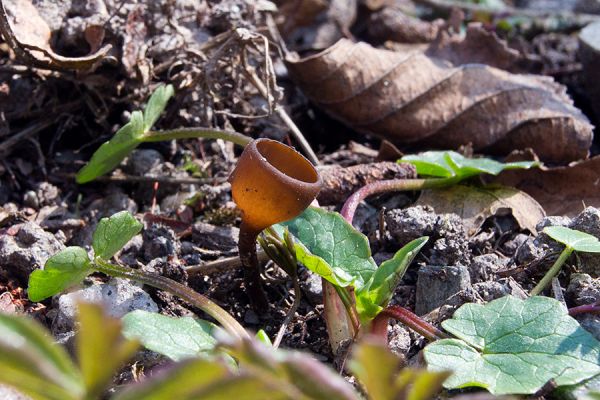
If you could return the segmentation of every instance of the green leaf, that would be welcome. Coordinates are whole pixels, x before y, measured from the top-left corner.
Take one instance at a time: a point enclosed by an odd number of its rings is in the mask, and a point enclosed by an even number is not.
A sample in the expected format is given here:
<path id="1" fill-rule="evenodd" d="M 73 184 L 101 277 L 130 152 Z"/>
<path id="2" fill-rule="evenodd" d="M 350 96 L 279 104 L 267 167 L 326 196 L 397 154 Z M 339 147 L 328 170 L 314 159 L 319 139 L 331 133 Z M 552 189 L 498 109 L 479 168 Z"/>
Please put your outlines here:
<path id="1" fill-rule="evenodd" d="M 70 287 L 79 283 L 92 271 L 86 250 L 80 247 L 67 247 L 47 260 L 43 269 L 34 270 L 30 275 L 28 285 L 28 296 L 31 301 L 36 302 L 40 301 L 64 291 Z"/>
<path id="2" fill-rule="evenodd" d="M 239 361 L 240 373 L 251 373 L 261 380 L 271 382 L 273 388 L 277 388 L 283 393 L 291 394 L 290 399 L 333 400 L 358 400 L 358 396 L 341 376 L 323 364 L 307 354 L 268 347 L 255 340 L 240 340 L 229 337 L 224 339 L 223 347 L 235 358 Z M 270 395 L 264 398 L 271 399 Z"/>
<path id="3" fill-rule="evenodd" d="M 434 399 L 436 394 L 442 389 L 442 383 L 450 374 L 446 372 L 430 372 L 423 370 L 403 368 L 404 361 L 394 354 L 378 338 L 366 337 L 355 348 L 349 366 L 351 371 L 366 389 L 370 400 L 392 400 L 399 399 L 422 400 Z"/>
<path id="4" fill-rule="evenodd" d="M 174 318 L 146 311 L 138 310 L 129 313 L 123 317 L 123 333 L 126 338 L 138 338 L 146 348 L 166 356 L 177 362 L 185 358 L 197 357 L 205 353 L 210 352 L 215 348 L 216 340 L 213 336 L 216 326 L 210 322 L 189 317 Z"/>
<path id="5" fill-rule="evenodd" d="M 161 85 L 154 92 L 150 98 L 143 112 L 139 111 L 132 112 L 130 121 L 118 130 L 114 136 L 108 141 L 102 144 L 94 154 L 91 159 L 77 174 L 76 181 L 81 184 L 89 182 L 111 171 L 121 163 L 123 159 L 129 155 L 139 144 L 143 142 L 144 136 L 152 127 L 164 110 L 169 99 L 174 95 L 173 85 Z"/>
<path id="6" fill-rule="evenodd" d="M 121 333 L 121 324 L 119 320 L 107 316 L 100 305 L 81 302 L 78 306 L 78 317 L 80 328 L 77 337 L 77 356 L 87 392 L 87 399 L 99 398 L 105 392 L 113 377 L 121 366 L 134 355 L 140 345 L 137 341 L 124 339 Z"/>
<path id="7" fill-rule="evenodd" d="M 488 158 L 480 158 L 474 159 L 465 157 L 460 154 L 453 151 L 430 151 L 414 155 L 409 155 L 402 157 L 400 161 L 413 164 L 416 168 L 419 175 L 432 176 L 446 178 L 456 178 L 460 180 L 483 173 L 496 175 L 505 170 L 514 169 L 527 169 L 535 166 L 539 166 L 539 162 L 524 162 L 502 163 L 496 161 Z"/>
<path id="8" fill-rule="evenodd" d="M 377 267 L 371 255 L 368 239 L 345 220 L 339 213 L 331 212 L 315 207 L 309 207 L 298 217 L 281 225 L 288 227 L 291 234 L 297 239 L 295 246 L 297 260 L 303 264 L 309 269 L 333 284 L 342 287 L 352 285 L 357 288 L 362 287 L 371 277 Z M 283 231 L 280 226 L 279 232 Z"/>
<path id="9" fill-rule="evenodd" d="M 122 160 L 130 154 L 142 141 L 141 139 L 144 133 L 144 115 L 139 111 L 134 111 L 129 122 L 118 130 L 116 134 L 108 141 L 102 144 L 94 154 L 90 160 L 77 174 L 76 179 L 77 183 L 81 184 L 89 182 L 111 171 L 120 164 Z"/>
<path id="10" fill-rule="evenodd" d="M 174 94 L 174 90 L 173 86 L 169 84 L 170 85 L 161 85 L 154 91 L 147 104 L 144 110 L 144 132 L 149 131 L 156 122 L 166 107 L 169 100 Z"/>
<path id="11" fill-rule="evenodd" d="M 392 297 L 395 289 L 404 275 L 408 267 L 414 259 L 420 250 L 428 242 L 428 237 L 421 237 L 410 242 L 401 249 L 390 259 L 382 263 L 372 276 L 365 286 L 356 291 L 356 306 L 361 320 L 366 321 L 372 319 L 388 304 Z"/>
<path id="12" fill-rule="evenodd" d="M 591 252 L 596 253 L 600 252 L 600 241 L 595 236 L 579 231 L 560 226 L 551 226 L 543 229 L 543 232 L 555 240 L 566 245 L 576 251 L 583 252 Z"/>
<path id="13" fill-rule="evenodd" d="M 232 373 L 225 364 L 210 360 L 200 359 L 189 359 L 177 364 L 167 372 L 157 376 L 153 379 L 149 379 L 141 383 L 129 386 L 114 397 L 113 400 L 170 400 L 175 399 L 179 400 L 198 399 L 202 398 L 199 394 L 202 390 L 233 377 Z"/>
<path id="14" fill-rule="evenodd" d="M 0 383 L 11 386 L 34 399 L 66 400 L 71 399 L 79 399 L 83 397 L 84 389 L 81 383 L 81 377 L 65 350 L 55 344 L 50 334 L 39 323 L 22 316 L 9 315 L 0 313 Z"/>
<path id="15" fill-rule="evenodd" d="M 138 221 L 127 211 L 121 211 L 107 218 L 102 218 L 99 223 L 93 235 L 92 246 L 96 256 L 108 260 L 136 235 L 141 231 L 143 225 Z"/>
<path id="16" fill-rule="evenodd" d="M 257 340 L 266 345 L 272 347 L 273 345 L 272 341 L 271 340 L 267 334 L 263 329 L 260 329 L 256 334 L 255 336 Z"/>
<path id="17" fill-rule="evenodd" d="M 509 295 L 484 305 L 466 304 L 459 308 L 452 318 L 443 322 L 442 326 L 459 339 L 439 340 L 427 346 L 424 352 L 429 369 L 433 371 L 452 370 L 453 374 L 443 385 L 448 388 L 458 388 L 477 386 L 485 388 L 493 394 L 533 394 L 552 378 L 558 386 L 575 384 L 600 373 L 600 343 L 577 323 L 559 301 L 548 297 L 536 296 L 523 301 Z"/>

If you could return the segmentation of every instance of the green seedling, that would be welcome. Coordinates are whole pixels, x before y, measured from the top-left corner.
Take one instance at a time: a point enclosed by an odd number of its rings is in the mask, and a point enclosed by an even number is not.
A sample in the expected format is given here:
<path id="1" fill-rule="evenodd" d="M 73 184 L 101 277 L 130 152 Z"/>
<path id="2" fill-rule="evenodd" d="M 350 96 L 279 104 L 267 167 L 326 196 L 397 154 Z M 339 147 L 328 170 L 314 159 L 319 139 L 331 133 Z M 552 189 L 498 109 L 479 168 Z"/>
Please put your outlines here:
<path id="1" fill-rule="evenodd" d="M 93 235 L 92 247 L 95 253 L 94 257 L 90 259 L 86 250 L 80 247 L 69 247 L 49 258 L 43 269 L 36 270 L 30 275 L 28 287 L 28 295 L 31 301 L 40 301 L 57 294 L 80 282 L 88 275 L 94 272 L 101 272 L 111 276 L 129 279 L 172 293 L 192 305 L 201 309 L 214 318 L 231 334 L 240 337 L 247 337 L 248 333 L 244 329 L 233 317 L 211 300 L 190 288 L 168 278 L 129 268 L 115 263 L 111 263 L 110 259 L 132 238 L 141 231 L 143 225 L 127 212 L 123 211 L 108 218 L 101 219 L 96 230 Z"/>
<path id="2" fill-rule="evenodd" d="M 510 394 L 533 394 L 551 380 L 558 386 L 576 384 L 600 373 L 600 343 L 573 318 L 559 301 L 546 297 L 538 296 L 522 300 L 509 295 L 484 305 L 474 304 L 465 304 L 456 311 L 453 318 L 442 322 L 442 327 L 458 339 L 442 339 L 429 344 L 424 351 L 425 359 L 431 371 L 451 370 L 454 374 L 443 383 L 446 388 L 483 387 L 495 395 Z"/>
<path id="3" fill-rule="evenodd" d="M 384 311 L 387 317 L 395 317 L 432 340 L 440 337 L 440 331 L 411 313 L 391 313 L 388 305 L 396 288 L 411 262 L 428 240 L 426 236 L 412 241 L 397 252 L 391 259 L 384 262 L 378 267 L 371 256 L 368 239 L 345 220 L 339 213 L 326 211 L 316 207 L 309 207 L 297 218 L 274 227 L 280 233 L 286 227 L 295 238 L 293 249 L 294 257 L 312 271 L 331 284 L 340 298 L 353 326 L 353 331 L 357 332 L 360 327 L 370 325 L 375 318 Z M 328 325 L 337 322 L 328 320 Z"/>
<path id="4" fill-rule="evenodd" d="M 398 179 L 378 181 L 364 186 L 347 199 L 343 207 L 341 213 L 351 224 L 356 210 L 361 201 L 372 195 L 395 191 L 410 191 L 444 187 L 450 186 L 469 178 L 482 174 L 497 175 L 505 170 L 518 169 L 526 169 L 540 165 L 538 162 L 523 162 L 503 163 L 487 158 L 479 158 L 475 159 L 467 158 L 453 151 L 429 151 L 421 154 L 405 156 L 398 162 L 406 162 L 415 165 L 418 176 L 424 176 L 428 178 L 414 179 Z"/>
<path id="5" fill-rule="evenodd" d="M 544 228 L 543 232 L 555 240 L 565 245 L 565 247 L 553 265 L 530 293 L 533 296 L 540 294 L 550 283 L 554 277 L 558 274 L 562 266 L 574 251 L 585 252 L 600 253 L 600 241 L 595 237 L 586 233 L 559 226 L 553 226 Z"/>
<path id="6" fill-rule="evenodd" d="M 81 184 L 89 182 L 113 170 L 136 148 L 143 143 L 166 141 L 177 139 L 202 138 L 227 140 L 242 146 L 247 145 L 252 139 L 236 132 L 209 128 L 182 128 L 173 130 L 153 131 L 152 128 L 164 110 L 169 100 L 173 96 L 174 92 L 172 85 L 161 85 L 153 93 L 143 111 L 133 111 L 129 122 L 119 129 L 111 139 L 100 146 L 93 155 L 89 162 L 77 173 L 76 181 Z"/>
<path id="7" fill-rule="evenodd" d="M 346 380 L 317 360 L 301 352 L 276 350 L 248 337 L 243 339 L 227 336 L 220 340 L 210 357 L 188 358 L 194 351 L 184 355 L 174 348 L 173 359 L 186 358 L 158 374 L 150 374 L 141 382 L 113 389 L 112 379 L 135 353 L 139 345 L 137 341 L 125 338 L 120 334 L 121 321 L 108 317 L 99 305 L 79 304 L 79 331 L 76 337 L 76 364 L 64 348 L 55 344 L 50 333 L 37 322 L 25 316 L 0 314 L 0 384 L 8 385 L 36 400 L 172 400 L 221 399 L 235 397 L 251 400 L 273 399 L 286 400 L 358 400 L 364 398 Z M 401 361 L 381 344 L 367 339 L 356 348 L 351 367 L 372 400 L 426 400 L 434 398 L 448 374 L 401 368 Z M 182 327 L 165 323 L 170 327 L 165 333 L 146 321 L 139 326 L 137 320 L 141 315 L 130 314 L 124 321 L 125 326 L 137 326 L 160 335 Z M 191 319 L 181 319 L 195 333 L 199 333 L 198 328 Z M 189 338 L 173 336 L 174 343 L 188 342 Z M 160 325 L 164 324 L 163 316 L 153 315 L 153 320 Z M 164 344 L 157 344 L 158 348 L 165 349 Z M 234 357 L 237 364 L 224 352 Z"/>

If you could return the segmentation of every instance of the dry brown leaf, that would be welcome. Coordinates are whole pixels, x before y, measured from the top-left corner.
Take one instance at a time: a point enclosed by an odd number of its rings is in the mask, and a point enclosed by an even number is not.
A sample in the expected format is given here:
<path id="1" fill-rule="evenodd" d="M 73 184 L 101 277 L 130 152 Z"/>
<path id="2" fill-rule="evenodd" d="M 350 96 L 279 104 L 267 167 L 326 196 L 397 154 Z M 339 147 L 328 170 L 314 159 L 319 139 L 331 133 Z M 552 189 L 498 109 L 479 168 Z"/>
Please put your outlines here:
<path id="1" fill-rule="evenodd" d="M 447 188 L 423 191 L 417 203 L 423 205 L 428 205 L 434 208 L 437 213 L 455 213 L 462 217 L 466 231 L 470 235 L 474 235 L 489 217 L 494 216 L 512 215 L 522 229 L 526 229 L 535 235 L 536 231 L 536 225 L 545 215 L 544 209 L 536 200 L 527 194 L 517 189 L 503 186 L 493 186 L 479 187 L 459 185 Z"/>
<path id="2" fill-rule="evenodd" d="M 425 55 L 422 51 L 394 52 L 375 48 L 364 42 L 356 43 L 343 39 L 319 54 L 302 59 L 288 57 L 287 63 L 290 76 L 311 100 L 339 120 L 359 131 L 377 135 L 398 144 L 416 144 L 422 147 L 453 149 L 471 142 L 474 150 L 482 153 L 507 154 L 514 149 L 533 148 L 543 161 L 561 163 L 586 158 L 592 139 L 592 127 L 584 115 L 572 105 L 564 87 L 554 82 L 551 78 L 529 75 L 515 75 L 499 69 L 479 64 L 469 64 L 456 67 L 445 61 Z"/>
<path id="3" fill-rule="evenodd" d="M 104 46 L 93 54 L 82 57 L 67 57 L 56 54 L 50 46 L 51 33 L 50 29 L 30 0 L 6 0 L 0 2 L 0 30 L 5 40 L 15 52 L 19 56 L 39 67 L 49 68 L 78 69 L 88 69 L 105 57 L 111 48 L 111 45 Z"/>
<path id="4" fill-rule="evenodd" d="M 494 179 L 494 182 L 515 187 L 527 193 L 536 199 L 543 207 L 549 215 L 563 215 L 572 217 L 578 214 L 587 206 L 600 207 L 600 155 L 587 160 L 572 164 L 566 167 L 554 168 L 543 168 L 538 169 L 506 171 Z"/>
<path id="5" fill-rule="evenodd" d="M 427 43 L 432 41 L 437 37 L 440 30 L 445 23 L 440 19 L 430 22 L 422 20 L 407 14 L 401 8 L 391 7 L 386 7 L 372 14 L 369 21 L 367 28 L 369 34 L 373 39 L 381 41 L 391 40 L 402 43 Z"/>

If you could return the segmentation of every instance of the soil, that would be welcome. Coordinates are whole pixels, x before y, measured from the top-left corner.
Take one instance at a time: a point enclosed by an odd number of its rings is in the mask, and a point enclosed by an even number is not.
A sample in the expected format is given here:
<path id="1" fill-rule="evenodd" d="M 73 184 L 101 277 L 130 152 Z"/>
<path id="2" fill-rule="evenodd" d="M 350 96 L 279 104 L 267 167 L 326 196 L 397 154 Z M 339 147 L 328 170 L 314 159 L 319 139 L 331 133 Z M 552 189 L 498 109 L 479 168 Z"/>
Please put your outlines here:
<path id="1" fill-rule="evenodd" d="M 223 141 L 185 140 L 145 145 L 134 151 L 113 174 L 86 185 L 77 185 L 73 177 L 99 146 L 127 121 L 131 111 L 139 109 L 158 83 L 173 83 L 177 93 L 156 125 L 162 129 L 193 125 L 233 129 L 253 137 L 271 137 L 297 146 L 286 125 L 242 74 L 239 57 L 243 42 L 207 50 L 205 44 L 239 26 L 254 32 L 267 27 L 270 18 L 257 1 L 231 0 L 152 2 L 106 0 L 58 2 L 39 0 L 33 2 L 52 31 L 51 45 L 58 54 L 80 57 L 91 50 L 84 33 L 89 25 L 102 26 L 104 42 L 113 44 L 113 61 L 104 62 L 86 73 L 24 66 L 5 43 L 0 46 L 0 311 L 27 314 L 47 325 L 63 343 L 69 343 L 73 314 L 66 314 L 69 293 L 35 304 L 26 298 L 27 279 L 31 271 L 42 266 L 48 257 L 67 246 L 78 245 L 90 250 L 91 235 L 100 219 L 126 209 L 144 221 L 145 228 L 115 258 L 125 265 L 168 276 L 210 297 L 251 331 L 264 329 L 271 338 L 275 337 L 295 296 L 291 281 L 279 267 L 267 261 L 262 275 L 269 303 L 267 315 L 256 315 L 245 293 L 243 274 L 236 265 L 210 270 L 196 269 L 210 262 L 236 256 L 240 219 L 227 182 L 240 150 Z M 359 207 L 354 224 L 369 238 L 375 260 L 379 263 L 412 239 L 426 235 L 431 239 L 410 267 L 395 295 L 392 303 L 407 307 L 437 325 L 464 302 L 486 302 L 509 294 L 525 298 L 559 254 L 560 248 L 540 231 L 547 225 L 562 225 L 600 236 L 600 211 L 589 206 L 573 219 L 554 215 L 539 222 L 536 233 L 523 230 L 511 215 L 491 216 L 474 235 L 468 235 L 458 214 L 438 214 L 429 206 L 414 206 L 418 193 L 375 196 Z M 346 196 L 366 182 L 415 172 L 372 163 L 380 162 L 379 139 L 357 133 L 317 108 L 292 84 L 278 51 L 271 48 L 281 104 L 300 128 L 323 164 L 339 166 L 345 173 L 356 164 L 360 173 L 341 183 L 333 179 L 323 206 L 339 212 Z M 571 32 L 560 31 L 509 37 L 538 61 L 529 72 L 548 74 L 566 85 L 575 102 L 593 123 L 598 122 L 589 101 Z M 320 279 L 300 267 L 302 301 L 283 338 L 282 347 L 306 350 L 327 363 L 334 363 L 324 322 Z M 600 302 L 600 255 L 573 255 L 557 279 L 562 293 L 544 292 L 565 301 L 568 307 Z M 144 307 L 172 316 L 190 315 L 211 318 L 166 293 L 149 288 L 119 286 L 127 306 L 142 290 Z M 418 364 L 418 352 L 426 344 L 422 337 L 394 322 L 388 329 L 391 349 Z M 358 22 L 351 31 L 328 33 L 335 37 L 350 36 L 381 45 L 359 24 L 373 13 L 361 4 Z M 97 291 L 118 284 L 97 273 L 73 291 Z M 306 31 L 293 30 L 290 50 L 304 50 L 310 42 Z M 581 323 L 600 340 L 600 317 L 582 314 Z M 146 350 L 137 359 L 148 368 L 165 362 Z M 264 56 L 258 46 L 249 50 L 250 64 L 260 66 Z M 122 374 L 119 384 L 133 377 Z M 167 178 L 155 185 L 157 177 Z"/>

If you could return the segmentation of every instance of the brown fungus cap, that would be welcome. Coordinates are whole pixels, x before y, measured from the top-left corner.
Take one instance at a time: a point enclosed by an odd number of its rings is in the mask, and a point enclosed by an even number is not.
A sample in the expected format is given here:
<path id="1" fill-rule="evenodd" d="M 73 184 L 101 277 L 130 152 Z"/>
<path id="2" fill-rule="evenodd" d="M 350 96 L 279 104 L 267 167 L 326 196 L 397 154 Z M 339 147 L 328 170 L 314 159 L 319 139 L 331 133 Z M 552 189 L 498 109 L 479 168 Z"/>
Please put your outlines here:
<path id="1" fill-rule="evenodd" d="M 247 145 L 239 159 L 236 166 L 229 179 L 231 183 L 233 198 L 237 205 L 243 212 L 243 223 L 248 228 L 258 232 L 274 224 L 294 218 L 307 208 L 317 195 L 322 185 L 321 178 L 312 164 L 303 156 L 292 148 L 277 141 L 266 139 L 257 139 Z"/>

